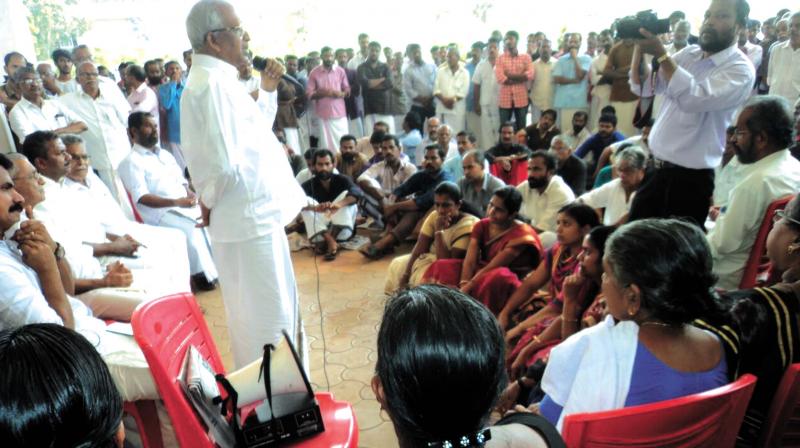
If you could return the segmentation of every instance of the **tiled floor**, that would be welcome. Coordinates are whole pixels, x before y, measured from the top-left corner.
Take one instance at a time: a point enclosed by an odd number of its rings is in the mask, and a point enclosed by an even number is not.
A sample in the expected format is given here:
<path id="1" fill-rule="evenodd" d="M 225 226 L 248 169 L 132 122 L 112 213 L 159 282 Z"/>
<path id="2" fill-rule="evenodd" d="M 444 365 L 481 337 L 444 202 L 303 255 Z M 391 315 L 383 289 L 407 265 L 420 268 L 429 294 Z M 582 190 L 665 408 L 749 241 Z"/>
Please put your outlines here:
<path id="1" fill-rule="evenodd" d="M 305 327 L 310 343 L 311 379 L 316 391 L 330 390 L 336 398 L 350 402 L 354 407 L 360 431 L 359 447 L 391 448 L 398 446 L 395 434 L 386 414 L 381 412 L 370 386 L 376 357 L 376 337 L 385 299 L 383 292 L 385 273 L 391 257 L 371 263 L 355 251 L 342 251 L 334 262 L 326 262 L 317 257 L 316 267 L 310 250 L 293 253 L 294 268 L 301 297 L 301 306 Z M 232 365 L 225 314 L 219 290 L 197 294 L 198 299 L 228 370 Z M 323 315 L 323 328 L 327 350 L 323 350 L 320 322 Z M 323 366 L 323 359 L 327 360 L 327 380 Z M 410 251 L 410 246 L 405 244 L 403 253 Z M 319 287 L 319 302 L 316 296 Z"/>

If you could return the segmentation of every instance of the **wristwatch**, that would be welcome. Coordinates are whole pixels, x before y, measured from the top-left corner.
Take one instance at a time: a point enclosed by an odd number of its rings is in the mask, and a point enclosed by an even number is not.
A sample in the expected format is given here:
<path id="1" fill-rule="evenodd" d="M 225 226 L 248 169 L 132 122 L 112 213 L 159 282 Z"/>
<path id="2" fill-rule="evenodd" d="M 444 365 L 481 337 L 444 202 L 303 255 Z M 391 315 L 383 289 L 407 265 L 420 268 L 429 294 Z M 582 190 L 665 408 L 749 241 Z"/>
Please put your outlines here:
<path id="1" fill-rule="evenodd" d="M 55 248 L 54 253 L 56 260 L 56 261 L 60 261 L 64 258 L 65 254 L 65 251 L 63 247 L 60 243 L 56 242 L 56 250 Z"/>

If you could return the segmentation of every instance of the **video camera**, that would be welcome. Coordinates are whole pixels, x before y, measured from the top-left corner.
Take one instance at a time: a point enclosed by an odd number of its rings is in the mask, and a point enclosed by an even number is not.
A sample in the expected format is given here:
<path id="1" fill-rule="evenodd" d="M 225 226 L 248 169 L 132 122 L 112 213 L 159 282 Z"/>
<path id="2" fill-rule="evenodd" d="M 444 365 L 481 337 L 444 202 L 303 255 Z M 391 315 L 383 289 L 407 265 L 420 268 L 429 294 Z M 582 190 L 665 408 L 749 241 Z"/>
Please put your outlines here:
<path id="1" fill-rule="evenodd" d="M 638 12 L 635 16 L 628 16 L 621 19 L 617 22 L 616 32 L 618 39 L 641 39 L 645 37 L 639 31 L 640 27 L 656 35 L 670 32 L 670 23 L 669 19 L 658 19 L 657 15 L 651 10 Z"/>

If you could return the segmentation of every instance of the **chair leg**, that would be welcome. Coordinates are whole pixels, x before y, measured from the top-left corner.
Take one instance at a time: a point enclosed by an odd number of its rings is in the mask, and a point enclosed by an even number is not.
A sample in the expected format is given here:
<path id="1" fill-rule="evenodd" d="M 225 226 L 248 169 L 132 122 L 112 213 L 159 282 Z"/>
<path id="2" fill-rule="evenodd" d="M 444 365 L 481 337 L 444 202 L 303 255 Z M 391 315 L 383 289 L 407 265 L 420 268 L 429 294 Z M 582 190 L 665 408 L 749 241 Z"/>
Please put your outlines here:
<path id="1" fill-rule="evenodd" d="M 123 411 L 134 418 L 140 434 L 143 448 L 163 448 L 163 441 L 155 401 L 151 400 L 142 400 L 134 402 L 124 402 Z"/>

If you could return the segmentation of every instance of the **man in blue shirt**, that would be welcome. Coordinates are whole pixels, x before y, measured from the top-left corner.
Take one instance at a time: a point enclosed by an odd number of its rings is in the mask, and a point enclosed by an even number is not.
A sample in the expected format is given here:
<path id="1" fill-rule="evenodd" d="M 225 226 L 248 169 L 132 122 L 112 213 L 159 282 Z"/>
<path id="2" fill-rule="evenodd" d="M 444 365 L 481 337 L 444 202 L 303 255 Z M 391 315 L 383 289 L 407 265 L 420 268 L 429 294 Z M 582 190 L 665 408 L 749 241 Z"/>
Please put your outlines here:
<path id="1" fill-rule="evenodd" d="M 360 247 L 359 251 L 368 258 L 375 260 L 380 258 L 389 252 L 409 236 L 433 205 L 433 192 L 437 185 L 444 181 L 453 181 L 452 175 L 441 169 L 446 153 L 437 143 L 426 147 L 424 156 L 423 169 L 413 175 L 405 182 L 395 189 L 390 198 L 391 204 L 384 206 L 383 210 L 385 222 L 389 223 L 387 231 L 377 242 Z M 405 199 L 412 195 L 412 199 Z"/>
<path id="2" fill-rule="evenodd" d="M 182 70 L 180 64 L 176 61 L 170 61 L 165 66 L 166 77 L 170 80 L 158 87 L 159 101 L 160 105 L 166 112 L 166 141 L 162 141 L 162 146 L 168 149 L 175 158 L 179 166 L 185 170 L 186 165 L 180 145 L 180 99 L 185 85 L 182 76 Z"/>
<path id="3" fill-rule="evenodd" d="M 560 129 L 568 129 L 571 125 L 571 119 L 576 111 L 589 111 L 588 99 L 588 75 L 592 60 L 587 54 L 578 54 L 581 44 L 581 35 L 577 33 L 570 33 L 567 39 L 569 52 L 558 59 L 553 69 L 552 74 L 555 87 L 553 105 L 561 118 Z"/>
<path id="4" fill-rule="evenodd" d="M 576 157 L 583 160 L 587 165 L 587 172 L 593 173 L 595 164 L 596 164 L 605 148 L 614 143 L 624 140 L 626 137 L 616 130 L 617 116 L 609 114 L 603 114 L 598 121 L 598 131 L 583 143 L 575 152 Z"/>

